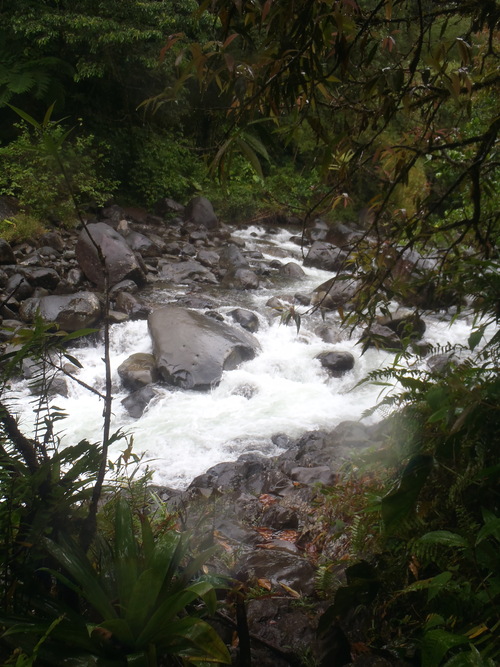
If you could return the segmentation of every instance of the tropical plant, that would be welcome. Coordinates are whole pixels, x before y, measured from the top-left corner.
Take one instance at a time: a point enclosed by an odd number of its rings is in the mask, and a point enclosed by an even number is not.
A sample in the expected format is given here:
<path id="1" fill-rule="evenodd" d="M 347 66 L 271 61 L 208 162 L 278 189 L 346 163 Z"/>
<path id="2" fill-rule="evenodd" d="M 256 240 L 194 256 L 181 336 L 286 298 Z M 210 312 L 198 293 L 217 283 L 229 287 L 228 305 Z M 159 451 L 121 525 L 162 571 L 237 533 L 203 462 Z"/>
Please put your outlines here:
<path id="1" fill-rule="evenodd" d="M 326 631 L 332 619 L 348 614 L 368 614 L 376 622 L 369 639 L 375 646 L 384 641 L 405 658 L 415 651 L 424 667 L 464 664 L 493 665 L 499 660 L 500 618 L 500 574 L 496 555 L 498 551 L 500 499 L 499 493 L 500 471 L 495 443 L 500 431 L 500 381 L 498 377 L 497 334 L 485 344 L 483 339 L 484 329 L 480 327 L 469 338 L 469 357 L 448 366 L 441 374 L 413 370 L 387 369 L 373 373 L 371 379 L 392 387 L 396 377 L 403 391 L 384 398 L 383 404 L 399 404 L 399 411 L 394 414 L 391 441 L 386 447 L 402 461 L 398 475 L 386 478 L 386 490 L 377 504 L 360 508 L 357 515 L 366 523 L 368 510 L 372 524 L 378 510 L 378 526 L 371 534 L 368 559 L 361 563 L 353 562 L 346 572 L 347 584 L 339 586 L 333 602 L 320 627 Z"/>
<path id="2" fill-rule="evenodd" d="M 40 123 L 20 109 L 14 109 L 25 121 L 17 125 L 19 132 L 18 138 L 0 149 L 0 155 L 4 166 L 0 180 L 0 194 L 16 196 L 24 213 L 43 221 L 57 222 L 67 225 L 76 224 L 75 200 L 79 207 L 102 205 L 110 196 L 117 184 L 104 175 L 103 168 L 106 163 L 105 147 L 96 145 L 92 136 L 73 134 L 74 129 L 66 130 L 61 122 L 52 120 L 53 104 Z"/>
<path id="3" fill-rule="evenodd" d="M 68 536 L 43 541 L 48 553 L 60 567 L 49 572 L 60 583 L 55 587 L 72 590 L 82 602 L 80 609 L 74 609 L 53 594 L 47 599 L 32 600 L 36 616 L 32 618 L 6 619 L 4 640 L 15 639 L 27 654 L 36 641 L 39 665 L 63 664 L 69 658 L 73 664 L 95 664 L 104 667 L 119 665 L 142 665 L 149 667 L 168 664 L 228 664 L 230 660 L 226 647 L 215 631 L 202 617 L 206 611 L 214 613 L 216 604 L 215 589 L 217 581 L 199 572 L 212 550 L 190 557 L 188 538 L 172 529 L 155 535 L 149 518 L 143 513 L 140 517 L 140 538 L 136 534 L 133 516 L 125 497 L 121 496 L 115 502 L 115 522 L 113 538 L 108 542 L 99 542 L 93 557 L 88 557 Z M 48 633 L 49 625 L 55 617 L 62 620 Z M 42 636 L 46 638 L 41 646 L 37 643 Z"/>
<path id="4" fill-rule="evenodd" d="M 231 163 L 229 158 L 222 159 L 221 151 L 241 148 L 231 139 L 245 131 L 273 124 L 279 136 L 291 146 L 307 125 L 316 142 L 308 168 L 315 167 L 329 185 L 326 191 L 313 191 L 304 219 L 348 205 L 354 207 L 354 218 L 360 209 L 367 211 L 366 244 L 360 242 L 359 253 L 374 260 L 364 277 L 361 308 L 373 314 L 398 261 L 411 250 L 437 249 L 439 268 L 453 276 L 460 269 L 463 248 L 471 247 L 473 259 L 491 261 L 495 256 L 499 233 L 498 201 L 495 188 L 490 186 L 498 179 L 497 137 L 500 126 L 493 100 L 498 84 L 494 44 L 498 18 L 497 3 L 445 2 L 436 7 L 420 0 L 357 2 L 353 0 L 334 2 L 238 2 L 222 0 L 202 3 L 201 8 L 211 11 L 220 23 L 218 39 L 195 44 L 178 34 L 167 41 L 165 49 L 178 53 L 179 83 L 195 79 L 207 92 L 218 88 L 225 111 L 224 131 L 216 158 L 219 165 Z M 170 98 L 173 89 L 167 89 L 162 100 Z M 392 296 L 405 287 L 396 285 Z"/>

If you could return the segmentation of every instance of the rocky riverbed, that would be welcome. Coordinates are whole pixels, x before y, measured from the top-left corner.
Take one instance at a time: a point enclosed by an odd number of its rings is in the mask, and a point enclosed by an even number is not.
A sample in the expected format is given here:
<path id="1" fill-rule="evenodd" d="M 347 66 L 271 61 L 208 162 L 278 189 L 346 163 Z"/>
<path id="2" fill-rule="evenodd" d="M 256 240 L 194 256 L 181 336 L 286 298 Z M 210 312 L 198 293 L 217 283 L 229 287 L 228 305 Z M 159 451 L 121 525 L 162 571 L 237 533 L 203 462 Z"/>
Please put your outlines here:
<path id="1" fill-rule="evenodd" d="M 88 327 L 99 328 L 104 315 L 102 290 L 106 280 L 99 252 L 105 257 L 111 304 L 109 320 L 117 325 L 147 320 L 151 349 L 134 351 L 117 365 L 116 389 L 124 394 L 120 407 L 133 422 L 152 411 L 166 387 L 171 392 L 212 392 L 229 372 L 260 356 L 261 348 L 257 335 L 264 322 L 285 315 L 293 327 L 295 315 L 317 305 L 320 309 L 306 324 L 325 345 L 310 360 L 328 383 L 347 378 L 360 358 L 340 330 L 337 310 L 352 308 L 359 286 L 355 266 L 345 261 L 362 230 L 341 225 L 332 229 L 318 219 L 304 236 L 300 227 L 290 230 L 287 237 L 296 249 L 296 258 L 291 262 L 277 241 L 266 255 L 242 237 L 239 229 L 220 223 L 209 201 L 198 197 L 185 208 L 169 200 L 160 201 L 156 214 L 113 206 L 98 212 L 85 231 L 52 230 L 36 242 L 12 246 L 0 239 L 1 344 L 7 352 L 16 331 L 31 324 L 36 313 L 68 332 Z M 388 656 L 356 655 L 355 645 L 359 638 L 352 627 L 333 624 L 331 634 L 336 640 L 326 642 L 316 636 L 317 617 L 326 605 L 317 599 L 315 580 L 317 564 L 330 555 L 342 560 L 342 540 L 324 530 L 321 540 L 317 539 L 317 516 L 311 509 L 320 499 L 319 486 L 333 487 L 353 455 L 385 446 L 390 436 L 390 421 L 368 425 L 339 417 L 331 429 L 302 430 L 298 438 L 292 428 L 267 434 L 268 443 L 261 450 L 250 447 L 230 462 L 217 463 L 183 488 L 156 486 L 157 497 L 203 543 L 218 543 L 221 552 L 217 569 L 238 581 L 247 593 L 246 611 L 249 631 L 253 636 L 254 665 L 336 664 L 382 665 L 396 663 Z M 455 305 L 452 294 L 436 297 L 431 279 L 427 290 L 417 293 L 409 289 L 405 303 L 396 304 L 368 330 L 357 334 L 366 344 L 397 351 L 402 345 L 402 337 L 411 337 L 428 364 L 446 363 L 447 357 L 427 358 L 426 321 L 421 312 Z M 434 259 L 407 252 L 395 261 L 391 278 L 410 282 L 413 274 L 433 269 Z M 78 369 L 65 366 L 54 378 L 50 390 L 57 396 L 67 396 Z M 231 391 L 252 410 L 251 399 L 260 388 L 242 381 Z M 299 289 L 308 267 L 327 272 L 314 288 Z M 220 618 L 229 644 L 234 618 Z M 248 295 L 266 294 L 261 308 L 257 310 Z M 32 364 L 26 363 L 23 371 L 27 380 L 34 374 Z M 271 224 L 264 232 L 271 240 L 279 229 Z M 308 599 L 315 600 L 314 609 L 306 605 Z"/>

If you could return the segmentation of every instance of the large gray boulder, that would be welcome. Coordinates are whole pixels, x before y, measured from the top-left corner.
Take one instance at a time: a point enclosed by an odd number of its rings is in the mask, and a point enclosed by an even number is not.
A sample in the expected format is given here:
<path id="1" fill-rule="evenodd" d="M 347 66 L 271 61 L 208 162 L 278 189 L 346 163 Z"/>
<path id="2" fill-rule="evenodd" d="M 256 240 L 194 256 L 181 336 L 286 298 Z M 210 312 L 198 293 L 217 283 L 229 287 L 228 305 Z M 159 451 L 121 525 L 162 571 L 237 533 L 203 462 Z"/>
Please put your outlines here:
<path id="1" fill-rule="evenodd" d="M 89 235 L 90 234 L 95 243 L 101 250 L 104 257 L 109 276 L 109 282 L 110 286 L 126 278 L 131 279 L 138 284 L 144 284 L 145 276 L 140 261 L 131 249 L 124 238 L 109 225 L 102 222 L 90 224 L 81 232 L 76 245 L 76 256 L 79 264 L 88 279 L 100 287 L 104 287 L 104 275 L 103 268 L 99 259 L 97 250 Z"/>
<path id="2" fill-rule="evenodd" d="M 312 267 L 328 271 L 337 271 L 341 269 L 347 256 L 346 253 L 337 247 L 322 241 L 315 241 L 311 247 L 302 264 L 306 267 Z"/>
<path id="3" fill-rule="evenodd" d="M 165 382 L 186 389 L 207 390 L 219 382 L 224 370 L 232 370 L 242 362 L 254 357 L 258 348 L 258 344 L 255 338 L 247 333 L 199 313 L 178 306 L 168 305 L 152 312 L 148 319 L 149 328 L 153 343 L 153 352 L 160 375 Z"/>
<path id="4" fill-rule="evenodd" d="M 33 320 L 38 311 L 45 322 L 58 324 L 61 329 L 70 332 L 94 326 L 99 320 L 101 313 L 101 305 L 97 296 L 93 293 L 84 291 L 71 295 L 52 295 L 39 298 L 35 297 L 27 299 L 21 304 L 20 313 L 23 320 L 28 322 Z"/>
<path id="5" fill-rule="evenodd" d="M 199 196 L 190 200 L 184 211 L 184 220 L 188 222 L 192 222 L 198 225 L 204 226 L 208 229 L 213 229 L 218 227 L 218 219 L 211 203 L 207 198 Z"/>

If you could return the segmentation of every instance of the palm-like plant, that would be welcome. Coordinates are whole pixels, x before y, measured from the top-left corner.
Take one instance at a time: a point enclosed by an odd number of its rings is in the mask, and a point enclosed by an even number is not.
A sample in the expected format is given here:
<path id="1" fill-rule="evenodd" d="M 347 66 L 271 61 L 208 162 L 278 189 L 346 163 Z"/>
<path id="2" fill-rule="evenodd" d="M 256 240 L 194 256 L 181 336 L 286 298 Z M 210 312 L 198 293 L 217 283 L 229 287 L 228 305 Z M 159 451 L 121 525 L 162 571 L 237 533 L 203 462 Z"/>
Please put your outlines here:
<path id="1" fill-rule="evenodd" d="M 47 551 L 60 567 L 50 571 L 61 587 L 76 595 L 79 603 L 77 612 L 73 605 L 53 599 L 37 601 L 37 618 L 43 617 L 45 621 L 10 620 L 8 634 L 16 635 L 23 650 L 27 651 L 47 630 L 54 618 L 62 618 L 39 647 L 37 664 L 108 667 L 157 667 L 161 665 L 185 664 L 194 665 L 230 663 L 229 653 L 214 628 L 200 616 L 216 611 L 215 582 L 204 576 L 197 575 L 212 551 L 208 550 L 193 558 L 189 556 L 189 541 L 187 537 L 171 529 L 155 539 L 148 517 L 141 517 L 141 538 L 136 537 L 132 513 L 125 499 L 121 497 L 116 501 L 114 534 L 111 541 L 100 546 L 98 563 L 94 562 L 73 542 L 66 537 L 57 542 L 46 538 L 45 543 Z"/>

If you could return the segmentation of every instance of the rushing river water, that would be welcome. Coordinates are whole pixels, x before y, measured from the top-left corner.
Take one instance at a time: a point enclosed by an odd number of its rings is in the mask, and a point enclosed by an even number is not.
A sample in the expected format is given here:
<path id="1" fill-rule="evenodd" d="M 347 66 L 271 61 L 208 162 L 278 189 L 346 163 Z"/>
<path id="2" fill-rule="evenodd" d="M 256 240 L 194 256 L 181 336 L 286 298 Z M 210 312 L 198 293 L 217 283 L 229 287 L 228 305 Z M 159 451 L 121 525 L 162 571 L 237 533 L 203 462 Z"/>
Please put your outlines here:
<path id="1" fill-rule="evenodd" d="M 135 321 L 113 325 L 111 329 L 111 353 L 113 377 L 113 430 L 120 429 L 134 439 L 133 452 L 143 455 L 153 471 L 155 483 L 183 488 L 197 475 L 219 462 L 237 459 L 242 453 L 255 452 L 272 455 L 278 452 L 270 437 L 281 432 L 293 437 L 316 428 L 330 429 L 344 420 L 357 419 L 379 399 L 380 387 L 367 384 L 358 385 L 368 372 L 392 363 L 394 355 L 371 349 L 361 356 L 359 332 L 334 344 L 327 344 L 314 333 L 321 321 L 318 317 L 304 316 L 299 334 L 294 326 L 280 326 L 279 319 L 265 304 L 270 297 L 299 292 L 308 293 L 333 274 L 314 269 L 306 269 L 305 280 L 270 285 L 253 292 L 225 292 L 217 311 L 223 314 L 237 306 L 251 309 L 259 315 L 260 327 L 257 335 L 262 350 L 258 355 L 235 370 L 225 372 L 220 385 L 205 394 L 158 386 L 158 394 L 139 420 L 132 419 L 120 403 L 127 394 L 120 382 L 116 368 L 133 352 L 152 352 L 146 321 Z M 98 442 L 101 437 L 103 405 L 99 398 L 71 381 L 67 398 L 59 396 L 53 401 L 69 415 L 61 424 L 62 442 L 75 443 L 84 438 Z M 300 261 L 300 248 L 289 241 L 290 233 L 284 230 L 272 235 L 257 227 L 235 233 L 246 240 L 246 249 L 261 250 L 267 259 L 278 255 L 281 261 Z M 465 317 L 450 324 L 450 317 L 435 315 L 426 319 L 427 329 L 424 339 L 435 346 L 464 342 L 471 330 L 471 323 Z M 82 380 L 101 391 L 104 387 L 103 349 L 95 344 L 73 351 L 84 367 L 77 376 Z M 331 378 L 314 357 L 324 350 L 348 350 L 356 359 L 355 368 L 340 378 Z M 22 384 L 13 387 L 20 400 L 16 402 L 25 430 L 29 430 L 33 419 L 33 399 Z M 172 301 L 173 290 L 154 286 L 150 298 L 158 304 Z M 113 446 L 112 459 L 126 446 L 123 440 Z M 328 321 L 334 322 L 338 315 L 328 314 Z M 175 289 L 175 294 L 182 293 L 183 287 Z M 210 296 L 217 298 L 215 288 Z"/>

